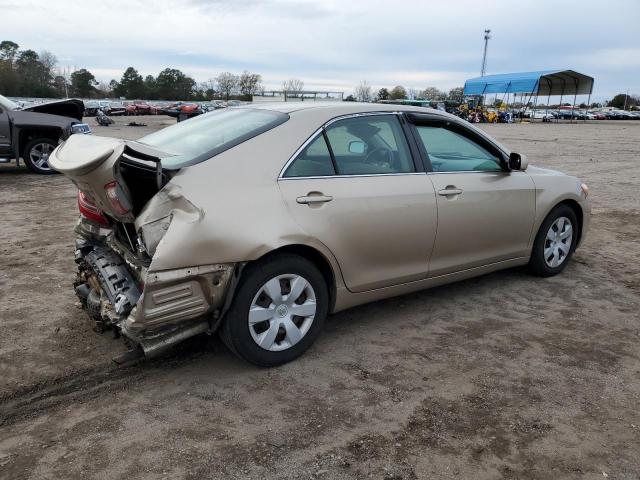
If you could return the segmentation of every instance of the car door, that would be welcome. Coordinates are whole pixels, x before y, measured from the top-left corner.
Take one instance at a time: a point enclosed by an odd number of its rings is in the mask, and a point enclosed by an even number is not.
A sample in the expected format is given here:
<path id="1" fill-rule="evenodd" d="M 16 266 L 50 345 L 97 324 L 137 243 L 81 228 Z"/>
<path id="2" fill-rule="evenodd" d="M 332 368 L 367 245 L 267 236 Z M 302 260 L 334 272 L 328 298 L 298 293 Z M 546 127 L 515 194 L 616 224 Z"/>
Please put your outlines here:
<path id="1" fill-rule="evenodd" d="M 430 263 L 430 276 L 442 275 L 528 255 L 529 244 L 535 215 L 535 186 L 530 177 L 523 171 L 506 171 L 504 167 L 506 160 L 505 153 L 483 135 L 473 129 L 458 122 L 436 117 L 413 117 L 413 130 L 427 165 L 428 175 L 436 193 L 438 213 L 438 230 Z"/>
<path id="2" fill-rule="evenodd" d="M 10 126 L 9 114 L 6 108 L 0 105 L 0 155 L 5 155 L 9 153 L 11 149 Z"/>
<path id="3" fill-rule="evenodd" d="M 437 218 L 435 193 L 415 152 L 410 147 L 399 117 L 394 114 L 366 114 L 336 120 L 328 125 L 308 141 L 287 165 L 279 180 L 279 186 L 292 216 L 304 231 L 324 244 L 338 260 L 344 280 L 349 290 L 359 292 L 422 279 L 428 275 L 428 263 L 435 237 Z"/>

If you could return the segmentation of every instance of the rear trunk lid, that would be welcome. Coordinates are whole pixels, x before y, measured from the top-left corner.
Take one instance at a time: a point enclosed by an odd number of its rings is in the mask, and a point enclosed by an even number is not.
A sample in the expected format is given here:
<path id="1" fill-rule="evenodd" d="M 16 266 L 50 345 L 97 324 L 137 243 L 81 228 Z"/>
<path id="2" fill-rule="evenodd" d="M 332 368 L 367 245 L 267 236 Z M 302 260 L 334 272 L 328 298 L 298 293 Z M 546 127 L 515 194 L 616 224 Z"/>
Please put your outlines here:
<path id="1" fill-rule="evenodd" d="M 113 138 L 96 136 L 73 135 L 55 150 L 49 158 L 50 166 L 71 179 L 74 184 L 104 213 L 123 223 L 133 223 L 137 214 L 141 211 L 145 203 L 163 187 L 164 179 L 161 164 L 161 158 L 173 156 L 137 142 Z M 136 177 L 136 192 L 132 192 L 126 177 L 127 165 L 144 173 L 144 182 L 139 182 Z"/>

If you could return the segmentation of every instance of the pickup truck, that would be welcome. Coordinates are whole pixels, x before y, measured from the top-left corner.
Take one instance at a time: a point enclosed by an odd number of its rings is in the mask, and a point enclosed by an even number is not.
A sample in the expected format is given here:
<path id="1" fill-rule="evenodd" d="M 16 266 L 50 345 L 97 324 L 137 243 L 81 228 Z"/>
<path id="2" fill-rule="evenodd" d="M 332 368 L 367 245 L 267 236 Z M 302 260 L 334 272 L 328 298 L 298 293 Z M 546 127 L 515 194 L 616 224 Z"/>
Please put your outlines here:
<path id="1" fill-rule="evenodd" d="M 56 172 L 48 165 L 49 155 L 58 145 L 72 134 L 77 133 L 83 134 L 92 133 L 89 125 L 82 123 L 84 105 L 81 100 L 71 99 L 49 102 L 35 105 L 22 109 L 12 101 L 0 95 L 0 163 L 7 163 L 15 159 L 18 165 L 21 157 L 25 164 L 32 172 L 40 174 L 51 174 Z"/>

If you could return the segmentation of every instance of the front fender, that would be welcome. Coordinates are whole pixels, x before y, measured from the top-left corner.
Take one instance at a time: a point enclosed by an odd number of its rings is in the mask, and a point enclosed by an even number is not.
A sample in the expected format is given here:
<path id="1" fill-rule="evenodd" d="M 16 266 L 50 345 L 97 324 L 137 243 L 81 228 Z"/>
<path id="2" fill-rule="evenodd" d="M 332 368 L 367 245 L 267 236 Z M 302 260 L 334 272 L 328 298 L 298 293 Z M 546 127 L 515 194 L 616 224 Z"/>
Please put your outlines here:
<path id="1" fill-rule="evenodd" d="M 577 205 L 581 210 L 582 214 L 582 223 L 578 246 L 582 243 L 586 235 L 590 221 L 591 208 L 590 203 L 584 195 L 580 187 L 581 181 L 575 177 L 563 175 L 545 175 L 540 177 L 532 176 L 536 187 L 536 214 L 532 236 L 530 240 L 530 248 L 532 246 L 536 236 L 542 224 L 551 211 L 559 204 L 563 202 L 570 202 Z"/>

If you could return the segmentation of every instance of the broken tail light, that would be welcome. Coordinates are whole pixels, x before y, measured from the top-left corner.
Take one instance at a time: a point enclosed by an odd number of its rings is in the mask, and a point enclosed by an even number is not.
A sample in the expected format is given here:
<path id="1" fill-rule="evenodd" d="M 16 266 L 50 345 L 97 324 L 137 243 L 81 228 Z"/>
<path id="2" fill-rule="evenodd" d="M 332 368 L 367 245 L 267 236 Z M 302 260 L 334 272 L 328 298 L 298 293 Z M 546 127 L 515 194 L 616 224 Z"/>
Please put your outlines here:
<path id="1" fill-rule="evenodd" d="M 109 220 L 102 213 L 98 208 L 89 198 L 85 193 L 80 190 L 78 190 L 77 198 L 79 211 L 82 216 L 89 220 L 104 226 L 109 226 Z"/>
<path id="2" fill-rule="evenodd" d="M 106 196 L 110 203 L 112 208 L 120 215 L 124 215 L 128 214 L 131 210 L 131 206 L 127 199 L 126 194 L 120 186 L 117 181 L 113 181 L 104 185 Z"/>

